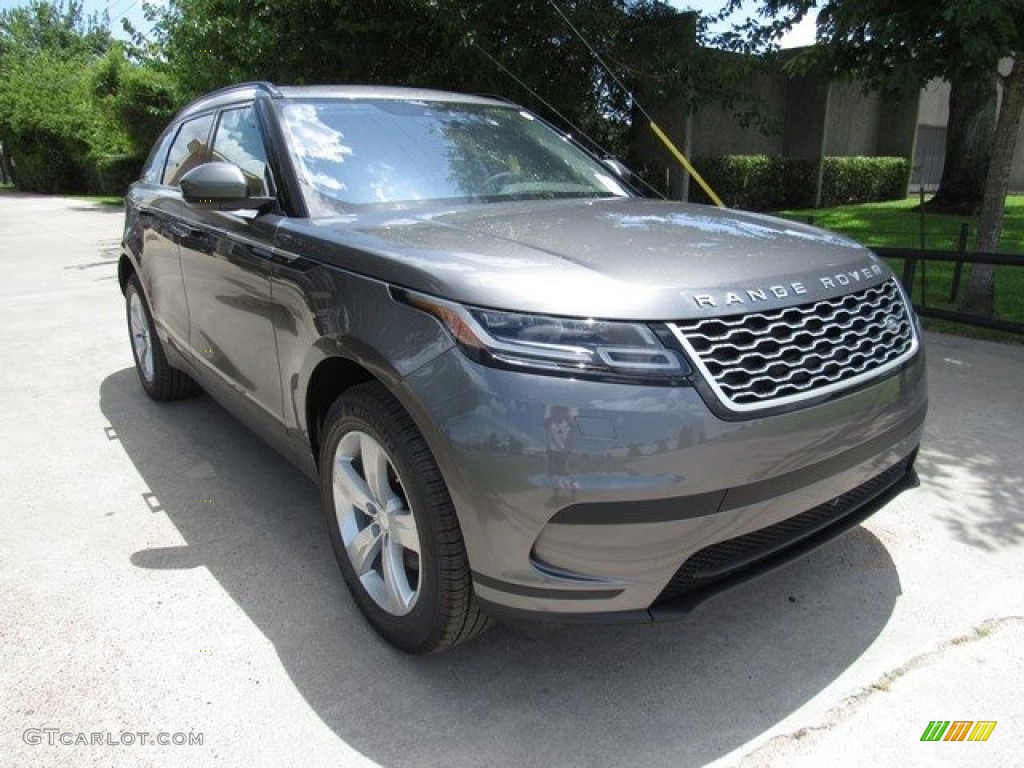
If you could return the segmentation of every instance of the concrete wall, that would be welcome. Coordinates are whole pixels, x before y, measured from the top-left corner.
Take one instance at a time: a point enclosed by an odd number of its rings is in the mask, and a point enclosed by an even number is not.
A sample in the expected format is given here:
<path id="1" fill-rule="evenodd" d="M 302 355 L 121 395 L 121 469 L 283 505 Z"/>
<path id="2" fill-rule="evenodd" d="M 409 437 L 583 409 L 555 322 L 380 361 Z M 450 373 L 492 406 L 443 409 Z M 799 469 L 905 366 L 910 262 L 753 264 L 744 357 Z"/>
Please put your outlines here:
<path id="1" fill-rule="evenodd" d="M 944 127 L 948 125 L 949 111 L 948 104 L 950 89 L 949 83 L 941 80 L 931 80 L 920 93 L 917 123 L 924 125 Z"/>
<path id="2" fill-rule="evenodd" d="M 725 109 L 716 106 L 703 109 L 694 115 L 691 151 L 694 157 L 704 157 L 729 154 L 756 154 L 777 155 L 782 153 L 782 137 L 778 132 L 767 136 L 754 126 L 742 127 L 733 110 Z M 781 120 L 781 115 L 773 116 L 776 120 Z"/>
<path id="3" fill-rule="evenodd" d="M 656 121 L 690 158 L 735 154 L 758 154 L 817 159 L 823 150 L 826 156 L 880 156 L 903 157 L 921 163 L 914 150 L 925 126 L 930 157 L 942 151 L 934 146 L 948 123 L 949 83 L 933 80 L 921 92 L 900 100 L 886 101 L 876 94 L 865 94 L 859 84 L 829 82 L 813 77 L 788 78 L 781 70 L 759 77 L 756 86 L 763 104 L 762 109 L 780 130 L 767 136 L 755 126 L 742 127 L 733 110 L 710 105 L 692 115 L 691 130 L 687 136 L 687 116 L 679 100 L 654 110 Z M 644 124 L 634 134 L 633 149 L 635 157 L 660 172 L 668 170 L 673 197 L 681 194 L 683 171 Z M 1024 191 L 1024 128 L 1022 124 L 1011 172 L 1010 186 L 1012 191 Z"/>
<path id="4" fill-rule="evenodd" d="M 912 157 L 918 105 L 916 97 L 888 103 L 876 94 L 865 94 L 859 84 L 829 83 L 823 79 L 810 76 L 791 78 L 780 71 L 760 78 L 758 88 L 765 112 L 780 128 L 777 134 L 766 136 L 753 127 L 742 128 L 732 111 L 716 107 L 703 108 L 694 115 L 690 154 L 696 157 L 736 154 L 763 154 L 816 159 L 824 152 L 826 156 L 887 156 Z M 661 112 L 670 125 L 677 119 L 670 108 Z"/>
<path id="5" fill-rule="evenodd" d="M 786 93 L 786 110 L 783 131 L 783 155 L 789 157 L 815 159 L 820 158 L 828 97 L 828 87 L 825 81 L 812 77 L 802 77 L 790 79 L 779 76 L 785 81 Z"/>
<path id="6" fill-rule="evenodd" d="M 1019 135 L 1011 170 L 1010 185 L 1010 189 L 1017 192 L 1024 191 L 1024 130 L 1021 135 Z"/>
<path id="7" fill-rule="evenodd" d="M 880 98 L 874 94 L 864 95 L 860 84 L 832 83 L 826 125 L 825 156 L 868 156 L 875 155 L 877 150 L 878 126 L 880 111 Z"/>
<path id="8" fill-rule="evenodd" d="M 914 154 L 917 120 L 920 95 L 913 95 L 898 101 L 889 101 L 878 98 L 878 112 L 877 135 L 875 148 L 878 156 L 913 158 Z"/>
<path id="9" fill-rule="evenodd" d="M 785 81 L 777 77 L 759 76 L 754 87 L 763 102 L 761 109 L 769 124 L 774 124 L 776 130 L 765 133 L 755 123 L 744 127 L 733 109 L 711 106 L 696 112 L 693 121 L 691 153 L 695 157 L 703 157 L 732 154 L 755 154 L 778 155 L 783 152 L 783 138 L 781 130 L 786 110 L 787 89 Z"/>

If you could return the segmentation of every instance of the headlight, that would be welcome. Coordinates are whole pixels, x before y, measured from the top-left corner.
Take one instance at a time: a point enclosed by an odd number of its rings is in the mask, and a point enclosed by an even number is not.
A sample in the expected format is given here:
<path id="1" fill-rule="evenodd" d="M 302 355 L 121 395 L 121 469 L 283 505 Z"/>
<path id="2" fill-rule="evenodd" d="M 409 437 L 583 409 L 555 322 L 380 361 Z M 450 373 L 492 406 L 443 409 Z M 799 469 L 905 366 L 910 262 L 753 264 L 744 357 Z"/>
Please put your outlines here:
<path id="1" fill-rule="evenodd" d="M 469 307 L 410 292 L 402 291 L 395 294 L 403 301 L 435 316 L 445 325 L 463 351 L 474 360 L 490 366 L 547 373 L 601 378 L 654 379 L 664 383 L 679 383 L 692 371 L 679 352 L 665 347 L 654 332 L 645 324 L 517 313 Z"/>

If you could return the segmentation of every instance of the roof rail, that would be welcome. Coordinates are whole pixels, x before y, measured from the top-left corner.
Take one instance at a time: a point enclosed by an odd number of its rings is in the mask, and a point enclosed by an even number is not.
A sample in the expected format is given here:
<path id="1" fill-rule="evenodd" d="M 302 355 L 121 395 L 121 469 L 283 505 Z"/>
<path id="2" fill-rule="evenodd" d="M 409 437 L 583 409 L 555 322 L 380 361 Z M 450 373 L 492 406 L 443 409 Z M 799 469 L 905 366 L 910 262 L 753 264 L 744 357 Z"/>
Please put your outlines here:
<path id="1" fill-rule="evenodd" d="M 508 97 L 500 94 L 494 94 L 482 92 L 474 92 L 472 95 L 484 98 L 492 99 L 498 101 L 500 101 L 513 106 L 521 106 L 519 103 Z"/>
<path id="2" fill-rule="evenodd" d="M 180 118 L 212 103 L 216 104 L 218 97 L 226 97 L 235 92 L 254 91 L 261 92 L 272 98 L 279 98 L 283 95 L 273 83 L 266 81 L 249 81 L 230 85 L 202 95 L 194 99 L 181 108 L 176 115 L 175 119 Z"/>
<path id="3" fill-rule="evenodd" d="M 265 91 L 271 96 L 277 98 L 282 95 L 276 85 L 268 81 L 246 81 L 226 86 L 203 95 L 204 98 L 218 95 L 238 89 L 255 88 Z"/>

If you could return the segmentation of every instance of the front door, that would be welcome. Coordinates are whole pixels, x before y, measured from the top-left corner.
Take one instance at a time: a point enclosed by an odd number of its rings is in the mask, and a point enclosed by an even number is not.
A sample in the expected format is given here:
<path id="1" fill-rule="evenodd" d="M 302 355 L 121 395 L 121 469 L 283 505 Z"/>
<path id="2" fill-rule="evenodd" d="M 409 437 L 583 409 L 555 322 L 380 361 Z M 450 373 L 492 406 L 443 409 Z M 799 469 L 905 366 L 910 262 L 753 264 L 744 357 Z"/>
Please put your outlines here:
<path id="1" fill-rule="evenodd" d="M 184 227 L 188 230 L 180 240 L 182 272 L 189 309 L 191 350 L 203 378 L 233 390 L 230 400 L 276 430 L 280 425 L 282 412 L 281 382 L 274 335 L 274 306 L 271 295 L 272 245 L 279 215 L 256 216 L 253 212 L 224 212 L 185 207 Z M 212 145 L 212 159 L 234 163 L 242 169 L 250 183 L 250 195 L 268 196 L 273 194 L 267 158 L 254 109 L 249 105 L 221 112 Z"/>

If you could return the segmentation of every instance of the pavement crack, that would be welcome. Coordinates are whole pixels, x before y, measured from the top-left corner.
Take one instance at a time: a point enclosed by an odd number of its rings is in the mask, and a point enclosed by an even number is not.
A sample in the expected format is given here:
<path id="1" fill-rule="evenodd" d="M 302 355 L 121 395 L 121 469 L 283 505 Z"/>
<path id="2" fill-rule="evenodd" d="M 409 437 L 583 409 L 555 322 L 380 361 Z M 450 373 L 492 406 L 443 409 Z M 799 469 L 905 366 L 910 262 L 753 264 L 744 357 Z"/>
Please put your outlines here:
<path id="1" fill-rule="evenodd" d="M 847 697 L 837 705 L 829 709 L 821 723 L 802 727 L 790 733 L 775 736 L 748 753 L 736 764 L 737 768 L 754 768 L 765 765 L 764 758 L 776 748 L 791 742 L 800 741 L 817 732 L 826 731 L 840 724 L 876 696 L 888 692 L 897 681 L 911 672 L 940 658 L 951 649 L 978 642 L 1011 625 L 1024 625 L 1024 616 L 1013 615 L 1002 617 L 986 619 L 964 634 L 947 639 L 930 650 L 910 658 L 906 663 L 885 672 L 876 680 Z"/>

